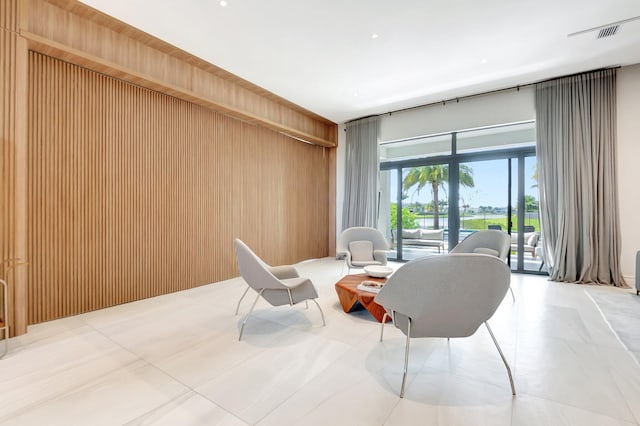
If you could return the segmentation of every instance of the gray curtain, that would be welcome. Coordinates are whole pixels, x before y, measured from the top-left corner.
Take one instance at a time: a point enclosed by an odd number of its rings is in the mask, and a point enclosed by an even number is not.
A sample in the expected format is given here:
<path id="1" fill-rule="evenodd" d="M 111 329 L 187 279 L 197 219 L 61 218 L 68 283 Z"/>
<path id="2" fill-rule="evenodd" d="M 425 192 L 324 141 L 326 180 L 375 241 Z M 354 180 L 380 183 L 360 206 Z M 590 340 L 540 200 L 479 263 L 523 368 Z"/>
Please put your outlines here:
<path id="1" fill-rule="evenodd" d="M 616 174 L 616 70 L 601 70 L 536 84 L 537 148 L 541 223 L 544 257 L 550 273 L 550 279 L 556 281 L 626 286 L 620 268 L 620 235 L 618 213 Z"/>
<path id="2" fill-rule="evenodd" d="M 342 229 L 357 226 L 377 227 L 379 175 L 379 144 L 380 122 L 379 117 L 371 117 L 346 123 L 346 149 L 345 186 L 342 221 Z"/>

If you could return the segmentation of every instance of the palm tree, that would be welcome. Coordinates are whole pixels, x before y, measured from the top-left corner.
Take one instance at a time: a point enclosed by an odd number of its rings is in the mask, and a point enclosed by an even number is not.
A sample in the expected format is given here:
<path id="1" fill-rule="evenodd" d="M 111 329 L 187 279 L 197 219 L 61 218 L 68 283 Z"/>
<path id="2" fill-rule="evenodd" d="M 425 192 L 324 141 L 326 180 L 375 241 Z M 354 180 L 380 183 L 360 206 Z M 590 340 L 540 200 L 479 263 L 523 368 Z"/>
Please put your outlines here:
<path id="1" fill-rule="evenodd" d="M 438 193 L 440 188 L 445 189 L 444 184 L 448 182 L 449 174 L 447 165 L 434 165 L 430 166 L 415 167 L 411 168 L 406 176 L 403 180 L 403 185 L 404 191 L 408 191 L 412 187 L 417 186 L 415 192 L 419 193 L 421 189 L 430 184 L 433 196 L 434 224 L 434 229 L 439 229 L 439 204 Z M 466 165 L 462 164 L 459 167 L 459 179 L 460 185 L 467 187 L 474 187 L 473 172 L 471 168 Z"/>

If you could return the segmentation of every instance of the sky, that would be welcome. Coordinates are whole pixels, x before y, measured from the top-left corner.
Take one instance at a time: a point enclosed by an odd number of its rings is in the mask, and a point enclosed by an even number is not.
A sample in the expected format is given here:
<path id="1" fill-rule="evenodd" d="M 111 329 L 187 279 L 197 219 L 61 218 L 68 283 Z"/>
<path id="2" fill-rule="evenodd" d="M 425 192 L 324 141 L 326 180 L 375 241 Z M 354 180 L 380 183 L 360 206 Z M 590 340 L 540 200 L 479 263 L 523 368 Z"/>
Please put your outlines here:
<path id="1" fill-rule="evenodd" d="M 472 169 L 475 184 L 473 188 L 460 187 L 461 204 L 467 204 L 473 207 L 483 206 L 500 207 L 507 207 L 508 186 L 507 175 L 508 160 L 502 159 L 500 160 L 480 161 L 466 164 Z M 534 196 L 538 200 L 537 187 L 531 187 L 536 184 L 533 178 L 536 161 L 535 157 L 526 157 L 525 162 L 525 194 Z M 404 202 L 408 203 L 419 202 L 423 204 L 432 201 L 433 197 L 430 188 L 424 187 L 418 195 L 413 189 L 409 191 L 409 197 Z M 512 160 L 513 176 L 513 203 L 515 201 L 517 190 L 517 162 Z M 396 196 L 395 191 L 391 190 L 392 203 Z M 445 199 L 445 194 L 441 193 L 438 198 Z M 397 187 L 392 183 L 391 187 L 395 189 Z"/>

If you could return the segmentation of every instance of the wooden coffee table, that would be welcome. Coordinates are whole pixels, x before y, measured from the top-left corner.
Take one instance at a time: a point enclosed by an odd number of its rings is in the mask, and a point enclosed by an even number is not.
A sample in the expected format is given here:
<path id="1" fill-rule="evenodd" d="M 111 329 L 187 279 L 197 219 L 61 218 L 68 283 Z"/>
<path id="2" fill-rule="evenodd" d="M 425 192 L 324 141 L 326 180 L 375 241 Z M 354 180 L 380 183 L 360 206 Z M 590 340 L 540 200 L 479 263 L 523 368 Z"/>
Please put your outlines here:
<path id="1" fill-rule="evenodd" d="M 335 284 L 335 288 L 342 307 L 345 313 L 349 313 L 356 309 L 360 305 L 364 307 L 378 322 L 382 322 L 385 311 L 382 306 L 374 302 L 376 293 L 360 290 L 356 288 L 362 281 L 367 280 L 382 282 L 386 282 L 386 278 L 374 278 L 364 274 L 356 274 L 354 275 L 347 275 Z"/>

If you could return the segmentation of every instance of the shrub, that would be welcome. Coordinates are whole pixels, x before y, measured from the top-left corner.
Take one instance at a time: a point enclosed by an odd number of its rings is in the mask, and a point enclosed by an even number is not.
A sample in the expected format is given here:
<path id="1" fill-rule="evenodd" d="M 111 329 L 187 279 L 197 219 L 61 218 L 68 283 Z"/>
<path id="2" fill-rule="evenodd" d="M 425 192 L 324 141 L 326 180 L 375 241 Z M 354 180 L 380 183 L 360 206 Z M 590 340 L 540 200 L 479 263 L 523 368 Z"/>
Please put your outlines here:
<path id="1" fill-rule="evenodd" d="M 414 229 L 419 227 L 417 223 L 417 218 L 416 214 L 412 213 L 408 207 L 404 207 L 402 210 L 402 229 Z M 391 218 L 391 229 L 397 229 L 397 205 L 392 203 L 390 212 Z"/>

